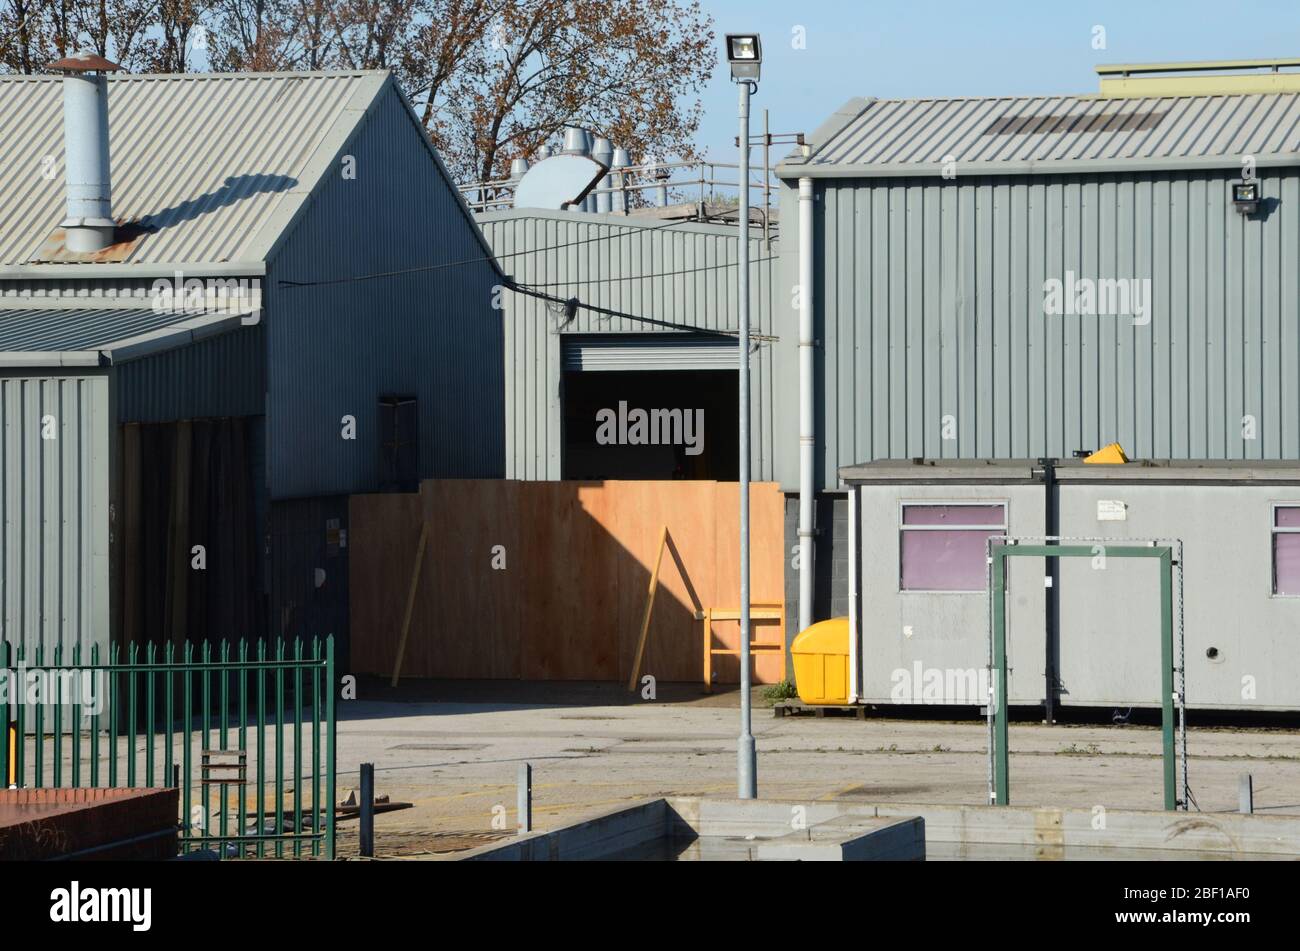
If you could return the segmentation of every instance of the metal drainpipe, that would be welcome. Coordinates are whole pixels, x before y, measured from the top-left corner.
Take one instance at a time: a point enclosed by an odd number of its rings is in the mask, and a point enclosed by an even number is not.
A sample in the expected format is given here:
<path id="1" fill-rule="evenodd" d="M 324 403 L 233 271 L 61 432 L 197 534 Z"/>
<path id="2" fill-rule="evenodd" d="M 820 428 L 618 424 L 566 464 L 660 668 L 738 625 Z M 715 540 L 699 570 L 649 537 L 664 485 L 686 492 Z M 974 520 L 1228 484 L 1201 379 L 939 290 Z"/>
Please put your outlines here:
<path id="1" fill-rule="evenodd" d="M 799 467 L 800 471 L 798 536 L 800 549 L 799 600 L 799 631 L 806 630 L 813 622 L 814 558 L 815 549 L 814 500 L 815 419 L 813 398 L 814 386 L 814 269 L 813 265 L 814 243 L 813 229 L 815 192 L 812 178 L 803 177 L 799 181 L 799 371 L 800 414 Z"/>
<path id="2" fill-rule="evenodd" d="M 849 704 L 857 704 L 859 695 L 859 647 L 861 638 L 859 576 L 860 569 L 858 523 L 859 489 L 858 485 L 850 485 L 848 498 L 849 601 L 849 693 L 847 699 Z"/>
<path id="3" fill-rule="evenodd" d="M 1054 722 L 1059 622 L 1059 558 L 1045 558 L 1045 575 L 1045 722 L 1050 725 Z M 1056 460 L 1051 458 L 1040 458 L 1041 478 L 1044 487 L 1045 505 L 1045 534 L 1050 537 L 1060 537 L 1059 517 L 1058 494 L 1055 472 Z"/>

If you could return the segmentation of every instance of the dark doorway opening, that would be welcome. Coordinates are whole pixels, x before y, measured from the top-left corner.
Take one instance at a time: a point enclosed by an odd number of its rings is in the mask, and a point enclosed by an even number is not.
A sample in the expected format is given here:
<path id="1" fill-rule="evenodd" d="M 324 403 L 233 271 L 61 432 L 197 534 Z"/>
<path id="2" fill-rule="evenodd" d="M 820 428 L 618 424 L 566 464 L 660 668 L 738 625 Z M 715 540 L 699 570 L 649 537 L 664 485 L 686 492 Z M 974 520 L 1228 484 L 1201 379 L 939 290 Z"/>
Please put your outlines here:
<path id="1" fill-rule="evenodd" d="M 675 479 L 733 481 L 738 480 L 738 373 L 726 370 L 693 370 L 689 371 L 601 372 L 565 372 L 563 393 L 564 447 L 561 476 L 567 480 L 660 480 Z"/>

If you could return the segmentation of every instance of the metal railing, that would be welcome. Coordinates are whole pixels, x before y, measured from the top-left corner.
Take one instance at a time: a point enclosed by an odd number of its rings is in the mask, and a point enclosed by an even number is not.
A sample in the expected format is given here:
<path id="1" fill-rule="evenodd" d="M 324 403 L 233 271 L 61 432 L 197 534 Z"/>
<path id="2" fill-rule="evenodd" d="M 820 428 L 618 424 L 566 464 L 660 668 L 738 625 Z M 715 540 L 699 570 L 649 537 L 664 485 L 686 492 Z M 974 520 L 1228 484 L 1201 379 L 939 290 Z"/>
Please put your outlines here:
<path id="1" fill-rule="evenodd" d="M 0 701 L 0 757 L 9 785 L 43 787 L 180 787 L 181 853 L 207 848 L 222 857 L 335 857 L 336 749 L 333 637 L 286 645 L 281 638 L 271 650 L 265 641 L 193 645 L 114 645 L 102 654 L 99 647 L 31 651 L 0 642 L 0 665 L 9 686 Z"/>
<path id="2" fill-rule="evenodd" d="M 673 162 L 654 162 L 633 166 L 611 167 L 603 180 L 612 183 L 593 188 L 584 199 L 583 210 L 595 212 L 598 198 L 609 195 L 610 214 L 625 214 L 660 207 L 694 203 L 693 215 L 699 219 L 726 218 L 729 210 L 738 209 L 740 164 L 698 160 Z M 777 183 L 771 160 L 771 146 L 776 145 L 805 145 L 803 133 L 772 133 L 769 128 L 768 111 L 764 109 L 762 133 L 750 139 L 750 145 L 761 149 L 762 166 L 751 166 L 750 188 L 762 191 L 762 205 L 751 204 L 751 212 L 759 212 L 756 221 L 751 217 L 751 226 L 761 226 L 765 242 L 770 246 L 773 232 L 772 194 Z M 517 178 L 507 178 L 465 184 L 458 187 L 468 207 L 475 212 L 513 209 Z M 648 200 L 644 193 L 651 191 L 655 192 Z"/>
<path id="3" fill-rule="evenodd" d="M 615 181 L 611 187 L 592 188 L 588 196 L 611 195 L 617 213 L 635 206 L 635 195 L 652 190 L 658 192 L 657 199 L 644 207 L 665 206 L 674 194 L 682 201 L 694 200 L 699 203 L 711 203 L 720 200 L 719 189 L 726 194 L 738 191 L 739 164 L 699 160 L 648 164 L 611 169 L 608 177 Z M 514 190 L 518 183 L 515 179 L 500 179 L 461 185 L 460 190 L 470 208 L 476 212 L 513 208 Z M 761 190 L 768 196 L 776 179 L 769 173 L 766 178 L 757 170 L 750 178 L 751 188 Z"/>

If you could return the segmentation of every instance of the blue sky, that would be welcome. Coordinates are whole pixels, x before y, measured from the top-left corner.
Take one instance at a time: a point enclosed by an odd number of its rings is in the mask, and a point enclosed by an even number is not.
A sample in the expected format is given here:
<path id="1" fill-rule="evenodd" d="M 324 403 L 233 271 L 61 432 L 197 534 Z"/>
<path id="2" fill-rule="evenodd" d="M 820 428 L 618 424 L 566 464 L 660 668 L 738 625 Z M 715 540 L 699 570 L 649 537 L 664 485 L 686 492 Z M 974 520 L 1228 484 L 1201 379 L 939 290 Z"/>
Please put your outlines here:
<path id="1" fill-rule="evenodd" d="M 747 0 L 701 0 L 701 6 L 713 16 L 720 44 L 723 32 L 760 32 L 764 48 L 763 80 L 753 104 L 756 131 L 760 127 L 763 107 L 769 108 L 773 132 L 811 132 L 850 96 L 919 97 L 939 95 L 999 95 L 1096 92 L 1095 65 L 1109 63 L 1300 56 L 1300 0 L 1177 0 L 1062 0 L 966 2 L 955 0 Z M 736 93 L 723 64 L 702 95 L 705 112 L 697 143 L 718 161 L 735 161 Z M 1094 26 L 1105 27 L 1106 50 L 1093 50 Z M 805 28 L 806 50 L 792 48 L 795 26 Z"/>

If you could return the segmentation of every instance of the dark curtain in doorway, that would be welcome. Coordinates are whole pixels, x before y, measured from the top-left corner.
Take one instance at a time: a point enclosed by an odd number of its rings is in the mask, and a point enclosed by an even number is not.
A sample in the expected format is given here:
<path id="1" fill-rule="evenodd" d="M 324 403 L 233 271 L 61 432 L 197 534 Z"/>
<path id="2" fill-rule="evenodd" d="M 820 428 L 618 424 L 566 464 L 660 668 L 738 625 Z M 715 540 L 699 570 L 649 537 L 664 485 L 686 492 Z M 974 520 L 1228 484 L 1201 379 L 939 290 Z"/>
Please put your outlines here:
<path id="1" fill-rule="evenodd" d="M 251 422 L 242 417 L 157 424 L 128 424 L 123 427 L 122 549 L 123 633 L 125 641 L 151 644 L 252 639 L 264 636 L 264 600 L 258 579 L 256 526 L 250 446 Z"/>

